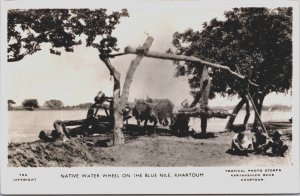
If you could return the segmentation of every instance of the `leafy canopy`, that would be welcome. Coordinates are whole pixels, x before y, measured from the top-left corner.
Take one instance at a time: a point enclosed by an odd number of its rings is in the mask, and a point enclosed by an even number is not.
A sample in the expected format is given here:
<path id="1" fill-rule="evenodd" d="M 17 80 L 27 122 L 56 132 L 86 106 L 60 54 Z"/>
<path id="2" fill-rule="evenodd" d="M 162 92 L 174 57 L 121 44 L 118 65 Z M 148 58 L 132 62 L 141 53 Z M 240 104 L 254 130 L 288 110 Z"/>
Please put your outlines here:
<path id="1" fill-rule="evenodd" d="M 26 99 L 22 102 L 22 106 L 24 107 L 35 108 L 39 108 L 39 105 L 37 99 Z"/>
<path id="2" fill-rule="evenodd" d="M 264 96 L 271 92 L 281 92 L 285 93 L 291 88 L 292 68 L 292 8 L 277 8 L 272 10 L 265 8 L 234 8 L 233 10 L 225 12 L 225 21 L 214 19 L 208 23 L 204 23 L 202 32 L 189 29 L 182 33 L 175 32 L 173 36 L 173 44 L 176 49 L 177 54 L 191 55 L 213 62 L 222 64 L 229 67 L 237 72 L 240 71 L 243 75 L 251 77 L 251 80 L 259 85 L 259 89 L 252 89 L 253 92 L 261 91 L 259 96 Z M 242 93 L 240 89 L 240 84 L 231 76 L 219 70 L 215 69 L 209 71 L 212 78 L 212 91 L 223 95 L 228 94 Z M 183 65 L 176 62 L 177 66 L 177 76 L 181 76 L 185 75 L 189 76 L 189 83 L 192 90 L 192 94 L 199 90 L 199 83 L 202 70 L 195 63 L 189 62 Z M 250 75 L 250 70 L 252 70 L 252 74 Z"/>
<path id="3" fill-rule="evenodd" d="M 30 9 L 28 10 L 9 10 L 8 15 L 8 33 L 7 37 L 8 45 L 8 62 L 18 61 L 22 59 L 27 55 L 30 55 L 40 50 L 41 50 L 41 43 L 50 43 L 51 45 L 50 53 L 60 55 L 61 53 L 61 48 L 68 52 L 73 52 L 74 46 L 82 44 L 81 35 L 85 35 L 86 46 L 97 48 L 101 54 L 108 54 L 113 51 L 118 51 L 117 44 L 117 38 L 111 35 L 116 25 L 120 23 L 121 17 L 129 17 L 128 13 L 126 9 L 123 9 L 119 12 L 114 12 L 107 14 L 107 9 L 98 9 L 94 10 L 86 9 Z"/>
<path id="4" fill-rule="evenodd" d="M 45 101 L 44 106 L 45 107 L 47 107 L 53 109 L 62 109 L 64 105 L 62 101 L 61 100 L 51 99 L 52 100 Z"/>

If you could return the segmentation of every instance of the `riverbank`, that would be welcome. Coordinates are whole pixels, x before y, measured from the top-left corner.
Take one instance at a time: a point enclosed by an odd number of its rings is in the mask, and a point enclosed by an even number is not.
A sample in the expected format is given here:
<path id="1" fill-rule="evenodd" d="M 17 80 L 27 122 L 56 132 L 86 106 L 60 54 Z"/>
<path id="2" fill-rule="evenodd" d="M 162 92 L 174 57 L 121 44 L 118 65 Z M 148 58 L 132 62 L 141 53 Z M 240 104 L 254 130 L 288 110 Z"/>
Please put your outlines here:
<path id="1" fill-rule="evenodd" d="M 291 153 L 292 133 L 291 124 L 284 122 L 265 123 L 270 135 L 276 130 L 282 130 L 284 143 L 289 146 L 289 150 L 286 152 L 285 157 L 275 157 L 267 155 L 256 155 L 252 154 L 248 157 L 232 155 L 225 152 L 229 149 L 233 133 L 231 132 L 215 133 L 216 137 L 207 139 L 196 139 L 189 137 L 182 138 L 159 133 L 157 136 L 135 135 L 130 135 L 126 134 L 125 144 L 120 146 L 104 147 L 102 141 L 110 137 L 104 138 L 95 137 L 77 138 L 67 141 L 58 141 L 51 143 L 46 143 L 39 141 L 23 143 L 10 143 L 8 147 L 8 158 L 10 167 L 82 167 L 105 166 L 144 166 L 157 167 L 161 166 L 165 167 L 170 166 L 197 166 L 201 167 L 218 166 L 232 166 L 249 165 L 258 166 L 263 165 L 270 166 L 291 164 Z M 247 134 L 251 134 L 248 129 Z"/>

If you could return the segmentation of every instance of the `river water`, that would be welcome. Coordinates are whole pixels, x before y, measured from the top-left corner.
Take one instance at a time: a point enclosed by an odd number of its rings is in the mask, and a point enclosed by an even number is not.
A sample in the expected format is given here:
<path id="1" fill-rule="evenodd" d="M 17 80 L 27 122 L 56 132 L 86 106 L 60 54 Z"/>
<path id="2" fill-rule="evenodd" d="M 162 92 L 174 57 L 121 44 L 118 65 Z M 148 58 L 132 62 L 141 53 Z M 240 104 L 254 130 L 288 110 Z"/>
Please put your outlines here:
<path id="1" fill-rule="evenodd" d="M 53 130 L 53 122 L 56 120 L 68 120 L 85 119 L 87 110 L 50 110 L 42 111 L 36 110 L 38 111 L 8 111 L 8 131 L 9 141 L 14 142 L 27 142 L 34 141 L 38 139 L 38 135 L 41 130 Z M 292 112 L 280 111 L 262 111 L 262 117 L 263 121 L 287 121 L 292 116 Z M 208 120 L 207 132 L 217 132 L 224 131 L 225 126 L 229 118 L 225 119 L 212 118 Z M 199 132 L 200 126 L 200 120 L 197 118 L 192 118 L 189 125 L 195 130 Z M 237 117 L 235 123 L 238 124 L 242 123 L 245 113 L 244 111 L 241 111 Z M 252 112 L 248 123 L 253 122 L 254 117 L 254 113 Z M 129 120 L 129 124 L 137 124 L 134 118 Z"/>

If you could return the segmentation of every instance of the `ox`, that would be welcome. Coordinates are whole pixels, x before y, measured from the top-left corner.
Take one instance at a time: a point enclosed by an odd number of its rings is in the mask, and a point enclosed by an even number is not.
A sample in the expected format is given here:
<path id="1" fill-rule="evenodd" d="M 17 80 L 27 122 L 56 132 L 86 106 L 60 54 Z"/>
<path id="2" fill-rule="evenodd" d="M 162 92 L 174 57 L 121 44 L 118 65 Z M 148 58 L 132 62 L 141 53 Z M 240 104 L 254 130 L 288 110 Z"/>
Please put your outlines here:
<path id="1" fill-rule="evenodd" d="M 173 119 L 173 111 L 174 105 L 170 100 L 166 99 L 153 99 L 147 98 L 147 100 L 140 99 L 135 101 L 135 105 L 132 112 L 135 117 L 139 126 L 142 121 L 145 121 L 144 126 L 146 126 L 149 119 L 150 122 L 154 122 L 154 126 L 156 126 L 158 121 L 162 125 L 166 126 L 170 124 L 169 123 L 168 118 Z"/>
<path id="2" fill-rule="evenodd" d="M 173 114 L 174 104 L 168 99 L 155 99 L 147 98 L 146 101 L 148 103 L 150 103 L 154 105 L 157 116 L 157 118 L 160 124 L 164 126 L 168 126 L 169 125 L 169 121 L 168 119 L 169 117 L 172 122 L 173 120 Z"/>

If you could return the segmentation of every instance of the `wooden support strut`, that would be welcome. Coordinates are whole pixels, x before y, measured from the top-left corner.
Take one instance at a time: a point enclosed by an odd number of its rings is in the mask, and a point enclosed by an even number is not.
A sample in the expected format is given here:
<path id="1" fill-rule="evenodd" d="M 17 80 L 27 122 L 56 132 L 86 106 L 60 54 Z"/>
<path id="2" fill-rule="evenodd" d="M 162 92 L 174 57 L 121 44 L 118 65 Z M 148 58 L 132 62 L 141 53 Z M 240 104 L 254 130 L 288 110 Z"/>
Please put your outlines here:
<path id="1" fill-rule="evenodd" d="M 255 114 L 256 114 L 260 124 L 261 124 L 261 126 L 264 132 L 267 133 L 267 131 L 262 121 L 258 111 L 252 98 L 249 92 L 247 92 L 248 99 L 249 99 L 252 105 L 255 112 Z"/>
<path id="2" fill-rule="evenodd" d="M 250 94 L 248 89 L 247 88 L 246 96 L 250 101 L 255 112 L 255 114 L 256 114 L 260 124 L 264 132 L 267 133 L 267 131 L 262 121 L 258 111 L 252 98 L 251 94 Z M 239 74 L 240 72 L 240 70 L 238 66 L 236 64 L 236 68 L 238 72 Z M 250 71 L 249 77 L 250 77 L 252 73 L 252 68 Z"/>
<path id="3" fill-rule="evenodd" d="M 142 51 L 142 53 L 138 53 L 134 60 L 132 60 L 127 72 L 126 75 L 121 96 L 121 103 L 123 107 L 128 99 L 130 88 L 133 78 L 133 76 L 138 66 L 142 60 L 144 56 Z M 148 36 L 142 47 L 143 51 L 148 51 L 152 44 L 154 39 L 152 38 L 154 37 Z"/>
<path id="4" fill-rule="evenodd" d="M 209 94 L 211 86 L 211 83 L 208 72 L 208 67 L 206 66 L 204 66 L 202 71 L 202 75 L 200 79 L 200 92 L 201 98 L 200 107 L 206 111 L 207 113 L 208 109 L 208 102 Z M 200 115 L 201 121 L 201 133 L 205 134 L 206 133 L 208 116 L 206 113 Z"/>
<path id="5" fill-rule="evenodd" d="M 131 54 L 142 54 L 147 57 L 154 58 L 164 59 L 180 61 L 187 61 L 196 62 L 207 66 L 213 68 L 221 69 L 228 72 L 229 73 L 240 79 L 244 80 L 245 78 L 246 77 L 242 75 L 233 71 L 228 67 L 223 65 L 218 64 L 209 62 L 192 56 L 178 55 L 166 53 L 162 53 L 144 50 L 143 48 L 135 48 L 128 46 L 124 49 L 124 53 Z M 249 80 L 249 84 L 257 87 L 258 85 L 250 81 Z"/>

